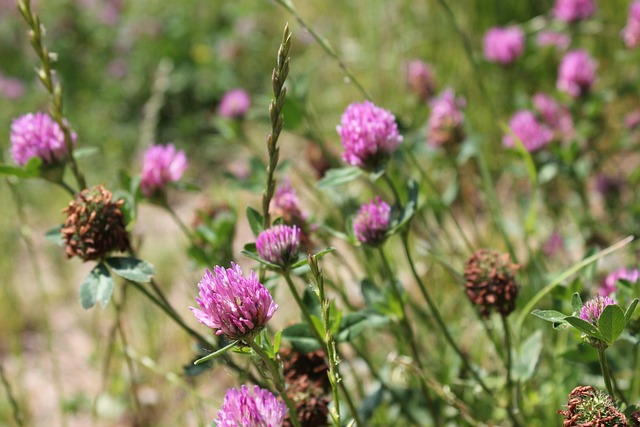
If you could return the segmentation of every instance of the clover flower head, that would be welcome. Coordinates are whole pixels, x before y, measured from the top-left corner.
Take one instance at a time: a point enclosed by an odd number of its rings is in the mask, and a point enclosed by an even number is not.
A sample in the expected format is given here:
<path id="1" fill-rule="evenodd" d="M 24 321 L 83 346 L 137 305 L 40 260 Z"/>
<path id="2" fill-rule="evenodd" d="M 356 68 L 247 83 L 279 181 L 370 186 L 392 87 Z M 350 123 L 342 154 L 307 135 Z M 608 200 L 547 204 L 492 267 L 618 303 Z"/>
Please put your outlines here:
<path id="1" fill-rule="evenodd" d="M 633 268 L 630 269 L 626 268 L 621 268 L 617 270 L 608 274 L 603 281 L 599 290 L 599 294 L 603 296 L 608 297 L 613 293 L 617 292 L 617 282 L 621 279 L 626 280 L 632 283 L 637 282 L 640 278 L 640 270 Z"/>
<path id="2" fill-rule="evenodd" d="M 248 93 L 244 90 L 239 88 L 230 90 L 224 94 L 218 105 L 217 111 L 220 116 L 229 119 L 239 119 L 245 116 L 251 104 L 251 100 Z"/>
<path id="3" fill-rule="evenodd" d="M 607 296 L 600 295 L 596 295 L 587 301 L 583 306 L 580 312 L 579 317 L 583 320 L 588 322 L 596 326 L 598 325 L 598 321 L 603 311 L 606 306 L 615 304 L 614 300 Z"/>
<path id="4" fill-rule="evenodd" d="M 223 335 L 230 340 L 238 340 L 252 337 L 262 329 L 278 308 L 267 289 L 260 283 L 254 271 L 247 277 L 243 276 L 241 267 L 232 262 L 229 270 L 219 266 L 214 267 L 214 272 L 207 270 L 199 284 L 199 297 L 195 299 L 200 308 L 189 307 L 198 320 L 205 325 L 215 330 L 215 335 Z"/>
<path id="5" fill-rule="evenodd" d="M 12 122 L 10 138 L 11 144 L 11 155 L 16 164 L 22 166 L 26 164 L 30 159 L 35 157 L 40 158 L 45 165 L 49 165 L 63 161 L 67 155 L 64 133 L 59 124 L 52 119 L 48 114 L 41 112 L 31 113 L 19 117 Z M 77 137 L 75 133 L 71 133 L 72 142 L 75 143 Z"/>
<path id="6" fill-rule="evenodd" d="M 523 54 L 525 37 L 524 32 L 516 26 L 511 27 L 496 27 L 492 28 L 485 34 L 483 42 L 484 52 L 485 57 L 488 61 L 495 62 L 505 65 L 512 63 Z"/>
<path id="7" fill-rule="evenodd" d="M 633 49 L 640 45 L 640 0 L 636 0 L 632 2 L 629 8 L 629 12 L 627 24 L 622 31 L 622 36 L 625 44 L 629 49 Z"/>
<path id="8" fill-rule="evenodd" d="M 288 411 L 285 404 L 279 400 L 270 392 L 255 385 L 252 392 L 245 384 L 239 389 L 228 389 L 225 396 L 222 407 L 218 413 L 218 417 L 215 421 L 217 427 L 280 427 L 284 424 L 284 419 Z"/>
<path id="9" fill-rule="evenodd" d="M 558 77 L 556 85 L 559 90 L 566 93 L 575 98 L 585 94 L 590 90 L 596 78 L 596 63 L 590 55 L 585 50 L 574 50 L 569 52 L 565 55 L 560 63 Z"/>
<path id="10" fill-rule="evenodd" d="M 569 47 L 571 40 L 570 36 L 564 33 L 555 31 L 541 31 L 536 37 L 536 44 L 539 46 L 554 46 L 558 49 L 564 51 Z"/>
<path id="11" fill-rule="evenodd" d="M 363 244 L 373 246 L 383 243 L 386 238 L 386 234 L 390 226 L 391 208 L 388 204 L 382 201 L 380 197 L 377 197 L 366 204 L 362 205 L 355 218 L 353 224 L 354 231 L 358 240 Z"/>
<path id="12" fill-rule="evenodd" d="M 431 112 L 427 125 L 428 129 L 427 142 L 430 146 L 435 147 L 461 142 L 464 136 L 463 128 L 465 116 L 461 109 L 465 107 L 466 100 L 461 97 L 456 97 L 454 91 L 448 87 L 441 95 L 430 102 Z"/>
<path id="13" fill-rule="evenodd" d="M 596 9 L 596 3 L 592 0 L 557 0 L 553 8 L 553 14 L 556 19 L 565 22 L 574 22 L 587 19 L 595 13 Z"/>
<path id="14" fill-rule="evenodd" d="M 425 101 L 429 99 L 434 94 L 436 89 L 436 85 L 433 68 L 425 62 L 420 60 L 411 60 L 406 66 L 405 72 L 407 84 L 411 91 L 417 95 L 420 100 Z"/>
<path id="15" fill-rule="evenodd" d="M 157 193 L 164 192 L 167 183 L 179 181 L 188 166 L 187 158 L 183 150 L 177 151 L 172 143 L 166 145 L 153 145 L 147 149 L 144 155 L 140 186 L 142 192 L 145 197 L 150 197 Z"/>
<path id="16" fill-rule="evenodd" d="M 301 239 L 300 241 L 301 231 L 296 225 L 291 226 L 285 225 L 276 225 L 260 233 L 256 241 L 256 249 L 261 258 L 267 261 L 280 266 L 285 267 L 296 259 L 300 247 Z"/>
<path id="17" fill-rule="evenodd" d="M 340 136 L 344 150 L 342 158 L 349 164 L 367 170 L 374 170 L 380 166 L 384 165 L 403 139 L 399 133 L 395 118 L 391 112 L 375 105 L 369 101 L 350 104 L 342 115 L 340 124 L 336 129 Z"/>
<path id="18" fill-rule="evenodd" d="M 527 110 L 522 110 L 515 113 L 509 121 L 509 127 L 513 133 L 523 144 L 527 151 L 534 152 L 549 144 L 553 139 L 553 131 L 545 125 L 539 122 L 533 113 Z M 503 145 L 507 147 L 513 147 L 515 143 L 513 136 L 507 133 L 503 138 Z"/>
<path id="19" fill-rule="evenodd" d="M 574 129 L 573 120 L 569 109 L 561 105 L 552 97 L 543 93 L 537 93 L 532 98 L 532 103 L 539 114 L 542 120 L 555 134 L 557 140 L 570 140 L 574 134 Z"/>

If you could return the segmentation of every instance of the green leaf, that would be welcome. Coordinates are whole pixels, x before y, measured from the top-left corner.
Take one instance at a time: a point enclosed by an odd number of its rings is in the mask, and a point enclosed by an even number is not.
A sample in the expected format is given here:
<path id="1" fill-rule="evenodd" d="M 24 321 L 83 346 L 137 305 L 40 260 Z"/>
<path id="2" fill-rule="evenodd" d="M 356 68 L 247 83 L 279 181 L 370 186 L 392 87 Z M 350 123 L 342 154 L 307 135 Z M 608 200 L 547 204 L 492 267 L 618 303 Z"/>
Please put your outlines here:
<path id="1" fill-rule="evenodd" d="M 364 279 L 361 283 L 361 291 L 365 304 L 369 308 L 373 308 L 385 301 L 385 296 L 381 290 L 369 279 Z"/>
<path id="2" fill-rule="evenodd" d="M 263 225 L 264 219 L 262 215 L 252 207 L 248 206 L 246 210 L 246 214 L 251 230 L 256 238 L 263 230 L 264 232 Z"/>
<path id="3" fill-rule="evenodd" d="M 567 316 L 564 320 L 572 326 L 579 330 L 579 331 L 588 335 L 595 338 L 605 341 L 604 339 L 595 326 L 588 322 L 578 317 L 571 316 Z"/>
<path id="4" fill-rule="evenodd" d="M 273 348 L 274 353 L 276 354 L 279 352 L 282 335 L 282 330 L 279 330 L 275 335 L 274 337 Z"/>
<path id="5" fill-rule="evenodd" d="M 285 328 L 282 333 L 282 337 L 289 341 L 294 350 L 301 352 L 311 352 L 320 349 L 321 347 L 310 328 L 306 324 L 298 323 Z"/>
<path id="6" fill-rule="evenodd" d="M 521 381 L 525 381 L 532 377 L 539 359 L 540 354 L 543 346 L 542 343 L 542 332 L 538 330 L 528 337 L 526 341 L 523 342 L 517 353 L 514 363 L 514 375 Z"/>
<path id="7" fill-rule="evenodd" d="M 625 314 L 620 306 L 613 304 L 605 307 L 598 321 L 598 329 L 604 340 L 607 344 L 612 345 L 623 331 L 626 325 Z"/>
<path id="8" fill-rule="evenodd" d="M 106 307 L 110 300 L 113 289 L 113 280 L 108 270 L 104 264 L 102 262 L 92 269 L 88 276 L 84 279 L 80 286 L 80 300 L 81 306 L 85 309 L 91 308 L 99 302 L 103 308 Z"/>
<path id="9" fill-rule="evenodd" d="M 64 246 L 65 243 L 62 235 L 61 231 L 64 225 L 60 223 L 60 225 L 53 227 L 46 231 L 44 236 L 45 240 L 46 240 L 55 244 L 58 246 Z"/>
<path id="10" fill-rule="evenodd" d="M 350 182 L 361 176 L 364 172 L 359 168 L 354 166 L 352 167 L 336 168 L 327 170 L 324 177 L 316 183 L 316 188 L 320 189 L 324 189 L 339 186 Z"/>
<path id="11" fill-rule="evenodd" d="M 287 96 L 283 105 L 282 114 L 284 118 L 283 125 L 285 129 L 294 130 L 300 127 L 302 124 L 304 116 L 304 111 L 305 107 L 303 101 L 300 100 L 293 97 Z"/>
<path id="12" fill-rule="evenodd" d="M 29 170 L 29 169 L 11 165 L 0 164 L 0 175 L 9 176 L 14 176 L 20 178 L 34 178 L 39 176 L 39 170 Z"/>
<path id="13" fill-rule="evenodd" d="M 637 299 L 637 298 L 633 300 L 627 309 L 625 313 L 625 320 L 627 324 L 631 319 L 631 317 L 637 305 L 638 305 L 639 299 Z"/>
<path id="14" fill-rule="evenodd" d="M 262 259 L 256 252 L 252 252 L 247 250 L 242 249 L 240 253 L 243 255 L 260 263 L 275 270 L 279 270 L 281 269 L 279 265 L 274 264 Z"/>
<path id="15" fill-rule="evenodd" d="M 192 360 L 188 364 L 183 366 L 183 372 L 185 376 L 190 377 L 195 377 L 203 373 L 212 368 L 213 368 L 214 364 L 212 360 L 196 365 L 195 366 L 194 362 L 201 358 L 198 356 L 197 358 Z"/>
<path id="16" fill-rule="evenodd" d="M 155 273 L 154 268 L 151 264 L 143 260 L 131 257 L 111 257 L 106 259 L 106 263 L 112 268 L 115 274 L 127 280 L 138 283 L 146 283 L 150 282 L 154 273 Z"/>
<path id="17" fill-rule="evenodd" d="M 407 186 L 407 190 L 409 195 L 409 199 L 402 212 L 398 219 L 392 223 L 390 229 L 387 234 L 390 235 L 394 233 L 408 223 L 416 212 L 418 191 L 418 186 L 415 180 L 410 180 Z"/>
<path id="18" fill-rule="evenodd" d="M 237 340 L 232 341 L 232 342 L 216 351 L 193 362 L 194 365 L 198 365 L 205 362 L 209 361 L 221 355 L 230 350 L 236 346 L 238 342 L 238 340 Z"/>
<path id="19" fill-rule="evenodd" d="M 351 341 L 361 334 L 365 327 L 369 326 L 375 328 L 386 325 L 390 320 L 386 317 L 371 311 L 366 310 L 347 314 L 342 320 L 339 332 L 336 337 L 336 342 L 347 342 Z"/>
<path id="20" fill-rule="evenodd" d="M 572 295 L 571 299 L 571 303 L 572 309 L 574 313 L 579 313 L 583 307 L 583 303 L 579 294 L 577 292 Z"/>
<path id="21" fill-rule="evenodd" d="M 560 312 L 553 310 L 533 310 L 531 314 L 544 320 L 549 322 L 558 323 L 565 323 L 566 315 Z"/>

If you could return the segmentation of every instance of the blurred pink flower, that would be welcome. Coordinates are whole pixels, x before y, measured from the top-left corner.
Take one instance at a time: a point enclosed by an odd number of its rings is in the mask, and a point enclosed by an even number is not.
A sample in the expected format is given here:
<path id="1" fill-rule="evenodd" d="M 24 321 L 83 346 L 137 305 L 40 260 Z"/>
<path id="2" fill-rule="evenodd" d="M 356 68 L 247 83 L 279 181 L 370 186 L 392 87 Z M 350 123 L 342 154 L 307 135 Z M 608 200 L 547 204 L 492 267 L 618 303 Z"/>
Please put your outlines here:
<path id="1" fill-rule="evenodd" d="M 431 114 L 428 120 L 428 129 L 427 142 L 430 146 L 435 147 L 456 143 L 461 141 L 464 138 L 463 129 L 465 117 L 462 111 L 466 103 L 465 99 L 461 97 L 456 97 L 454 91 L 448 87 L 439 97 L 432 99 L 430 103 L 431 109 Z"/>
<path id="2" fill-rule="evenodd" d="M 571 40 L 570 36 L 566 34 L 561 32 L 549 31 L 541 31 L 536 37 L 536 42 L 538 46 L 554 46 L 561 50 L 565 50 L 569 47 Z"/>
<path id="3" fill-rule="evenodd" d="M 596 3 L 592 0 L 556 0 L 553 10 L 554 17 L 563 22 L 573 22 L 586 19 L 592 16 L 596 10 Z"/>
<path id="4" fill-rule="evenodd" d="M 640 109 L 637 109 L 627 114 L 624 119 L 625 126 L 630 130 L 634 130 L 640 127 Z"/>
<path id="5" fill-rule="evenodd" d="M 184 151 L 177 151 L 172 143 L 167 145 L 153 145 L 147 149 L 144 155 L 140 186 L 142 192 L 145 197 L 150 197 L 159 192 L 163 192 L 168 183 L 178 181 L 182 176 L 188 165 L 187 159 Z"/>
<path id="6" fill-rule="evenodd" d="M 553 139 L 553 132 L 550 128 L 543 124 L 539 123 L 535 116 L 531 111 L 526 110 L 522 110 L 515 113 L 509 121 L 509 127 L 513 133 L 523 144 L 527 151 L 534 152 L 549 144 Z M 512 147 L 516 144 L 513 137 L 510 133 L 503 136 L 503 145 L 507 147 Z"/>
<path id="7" fill-rule="evenodd" d="M 554 231 L 549 237 L 546 241 L 543 246 L 543 251 L 546 256 L 550 258 L 554 257 L 556 254 L 564 248 L 564 241 L 561 235 L 558 231 Z"/>
<path id="8" fill-rule="evenodd" d="M 25 89 L 24 83 L 20 80 L 12 77 L 6 76 L 0 73 L 0 96 L 4 97 L 10 100 L 14 100 L 19 98 L 23 96 Z"/>
<path id="9" fill-rule="evenodd" d="M 626 46 L 630 49 L 633 49 L 640 45 L 640 0 L 636 0 L 629 6 L 629 14 L 627 24 L 622 31 L 622 36 Z"/>
<path id="10" fill-rule="evenodd" d="M 597 295 L 587 301 L 583 306 L 580 313 L 579 317 L 583 320 L 588 322 L 594 325 L 594 326 L 598 326 L 598 322 L 601 315 L 603 311 L 606 306 L 615 304 L 615 301 L 607 296 Z"/>
<path id="11" fill-rule="evenodd" d="M 251 104 L 251 100 L 248 93 L 242 89 L 232 89 L 224 94 L 218 105 L 218 114 L 223 117 L 229 119 L 239 119 L 244 117 L 248 110 Z"/>
<path id="12" fill-rule="evenodd" d="M 422 101 L 426 101 L 435 93 L 436 87 L 434 72 L 431 66 L 423 61 L 419 60 L 412 60 L 406 65 L 405 74 L 407 83 L 412 92 L 416 94 Z"/>
<path id="13" fill-rule="evenodd" d="M 353 222 L 354 231 L 358 240 L 363 244 L 373 246 L 379 245 L 385 241 L 387 231 L 389 230 L 391 213 L 391 207 L 378 196 L 369 202 L 362 205 Z"/>
<path id="14" fill-rule="evenodd" d="M 574 128 L 572 116 L 568 108 L 559 104 L 553 97 L 543 93 L 537 93 L 532 97 L 532 101 L 535 108 L 540 115 L 544 123 L 554 131 L 556 139 L 566 141 L 572 139 L 574 134 Z"/>
<path id="15" fill-rule="evenodd" d="M 556 85 L 559 90 L 569 94 L 574 98 L 586 94 L 591 88 L 596 78 L 596 62 L 585 50 L 574 50 L 567 53 L 562 60 L 559 67 L 558 77 Z"/>
<path id="16" fill-rule="evenodd" d="M 505 65 L 513 62 L 523 54 L 524 50 L 525 35 L 519 27 L 496 27 L 492 28 L 485 34 L 483 43 L 484 49 L 484 54 L 486 59 L 492 62 L 497 62 Z"/>
<path id="17" fill-rule="evenodd" d="M 223 405 L 218 413 L 218 417 L 214 422 L 217 427 L 235 427 L 239 426 L 248 427 L 282 427 L 288 410 L 285 404 L 277 399 L 269 390 L 254 386 L 252 392 L 245 384 L 239 389 L 228 389 L 224 398 Z"/>
<path id="18" fill-rule="evenodd" d="M 607 297 L 616 292 L 617 290 L 617 282 L 621 279 L 626 280 L 632 283 L 637 282 L 640 278 L 640 271 L 637 269 L 633 269 L 621 268 L 608 274 L 603 281 L 600 288 L 599 293 L 601 295 Z"/>

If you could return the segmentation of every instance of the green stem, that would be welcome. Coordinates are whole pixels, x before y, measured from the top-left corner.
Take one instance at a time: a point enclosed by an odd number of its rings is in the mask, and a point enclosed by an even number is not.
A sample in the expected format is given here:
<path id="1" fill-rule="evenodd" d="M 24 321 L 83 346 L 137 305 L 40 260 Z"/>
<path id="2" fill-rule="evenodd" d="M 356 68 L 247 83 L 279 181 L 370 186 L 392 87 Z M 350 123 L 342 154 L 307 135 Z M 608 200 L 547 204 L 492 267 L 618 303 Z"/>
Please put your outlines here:
<path id="1" fill-rule="evenodd" d="M 433 316 L 444 335 L 446 340 L 458 355 L 461 359 L 465 367 L 472 375 L 485 392 L 490 396 L 493 395 L 492 391 L 488 388 L 478 373 L 471 365 L 467 358 L 454 341 L 438 309 L 427 290 L 415 267 L 415 265 L 409 248 L 407 239 L 408 235 L 405 233 L 402 237 L 403 244 L 406 256 L 412 272 L 421 292 L 431 311 Z"/>
<path id="2" fill-rule="evenodd" d="M 640 375 L 635 374 L 632 378 L 630 390 L 631 392 L 631 401 L 635 402 L 639 400 L 640 394 Z M 635 368 L 634 372 L 640 372 L 640 344 L 636 344 L 635 359 Z"/>
<path id="3" fill-rule="evenodd" d="M 504 342 L 506 354 L 506 377 L 507 399 L 507 413 L 514 426 L 519 426 L 521 425 L 513 410 L 514 383 L 512 377 L 512 356 L 511 339 L 510 337 L 511 333 L 506 316 L 501 316 L 504 333 Z"/>
<path id="4" fill-rule="evenodd" d="M 402 202 L 400 198 L 399 193 L 388 175 L 385 171 L 382 175 L 382 177 L 385 182 L 391 190 L 394 196 L 396 204 L 397 205 L 399 210 L 402 210 Z"/>
<path id="5" fill-rule="evenodd" d="M 262 348 L 251 339 L 247 343 L 263 361 L 271 374 L 275 387 L 282 397 L 289 411 L 289 417 L 292 423 L 296 427 L 302 427 L 300 424 L 296 407 L 286 392 L 284 379 L 281 374 L 280 369 L 277 362 L 267 355 Z"/>
<path id="6" fill-rule="evenodd" d="M 77 196 L 76 195 L 76 191 L 63 180 L 60 180 L 55 183 L 59 185 L 64 189 L 73 197 Z"/>
<path id="7" fill-rule="evenodd" d="M 309 26 L 299 13 L 291 1 L 292 0 L 274 0 L 280 5 L 293 15 L 299 23 L 316 41 L 327 54 L 337 62 L 340 68 L 347 77 L 356 87 L 366 99 L 373 101 L 373 98 L 369 92 L 365 89 L 352 72 L 325 38 L 321 37 L 314 29 Z"/>
<path id="8" fill-rule="evenodd" d="M 167 202 L 166 199 L 162 205 L 162 206 L 170 215 L 174 221 L 179 227 L 187 239 L 191 242 L 193 241 L 193 236 L 190 230 L 185 224 L 179 217 Z"/>
<path id="9" fill-rule="evenodd" d="M 615 402 L 615 397 L 610 374 L 606 357 L 605 352 L 605 348 L 599 345 L 597 348 L 599 359 L 600 366 L 605 384 L 607 391 L 611 397 Z"/>
<path id="10" fill-rule="evenodd" d="M 381 246 L 378 250 L 382 260 L 388 279 L 391 283 L 391 289 L 400 306 L 402 314 L 401 320 L 403 332 L 405 334 L 410 346 L 411 352 L 420 373 L 419 378 L 421 388 L 425 399 L 430 406 L 435 420 L 439 420 L 439 414 L 435 403 L 428 392 L 428 388 L 423 376 L 424 368 L 420 356 L 420 352 L 417 346 L 413 330 L 409 322 L 406 311 L 404 301 L 396 280 L 394 276 L 389 263 Z"/>
<path id="11" fill-rule="evenodd" d="M 288 269 L 280 272 L 284 278 L 299 308 L 303 314 L 305 321 L 320 345 L 326 357 L 328 357 L 329 353 L 327 346 L 327 344 L 321 336 L 315 327 L 308 309 L 304 304 L 295 287 L 290 276 Z M 364 427 L 364 424 L 360 421 L 357 409 L 343 381 L 340 381 L 338 384 L 348 405 L 357 426 Z"/>
<path id="12" fill-rule="evenodd" d="M 23 427 L 25 425 L 20 412 L 19 406 L 13 394 L 9 383 L 4 373 L 3 365 L 0 362 L 0 378 L 6 393 L 11 407 L 14 420 L 18 426 Z"/>

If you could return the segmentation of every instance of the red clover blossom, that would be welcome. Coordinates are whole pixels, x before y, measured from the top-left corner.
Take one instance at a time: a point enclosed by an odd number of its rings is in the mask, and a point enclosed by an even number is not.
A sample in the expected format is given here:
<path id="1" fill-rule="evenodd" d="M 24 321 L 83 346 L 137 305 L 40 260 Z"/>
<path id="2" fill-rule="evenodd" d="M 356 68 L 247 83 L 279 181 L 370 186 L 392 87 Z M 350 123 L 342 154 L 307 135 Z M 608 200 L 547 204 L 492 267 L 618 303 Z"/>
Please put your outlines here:
<path id="1" fill-rule="evenodd" d="M 608 296 L 596 295 L 587 301 L 582 308 L 580 312 L 580 318 L 585 321 L 597 326 L 600 317 L 603 311 L 606 306 L 615 304 L 615 301 Z"/>
<path id="2" fill-rule="evenodd" d="M 218 413 L 218 417 L 215 421 L 217 427 L 282 427 L 284 418 L 288 411 L 285 404 L 281 402 L 270 392 L 257 386 L 253 386 L 253 393 L 245 384 L 239 389 L 228 389 L 225 396 L 222 407 Z"/>
<path id="3" fill-rule="evenodd" d="M 428 129 L 427 142 L 430 146 L 435 147 L 460 142 L 463 138 L 464 113 L 460 110 L 465 106 L 465 99 L 461 97 L 456 97 L 454 91 L 450 88 L 443 91 L 441 95 L 430 102 L 431 110 L 431 114 L 428 120 Z"/>
<path id="4" fill-rule="evenodd" d="M 626 46 L 630 49 L 633 49 L 640 45 L 640 0 L 636 0 L 629 6 L 629 14 L 627 24 L 622 31 L 622 36 Z"/>
<path id="5" fill-rule="evenodd" d="M 64 133 L 60 126 L 46 113 L 38 112 L 34 114 L 31 113 L 21 116 L 13 121 L 11 127 L 11 155 L 16 164 L 23 166 L 32 158 L 36 157 L 42 159 L 43 163 L 48 165 L 63 161 L 67 155 L 67 148 L 65 142 Z M 72 133 L 71 137 L 74 144 L 76 140 L 76 134 Z"/>
<path id="6" fill-rule="evenodd" d="M 391 209 L 389 205 L 380 199 L 380 197 L 376 197 L 367 204 L 362 205 L 354 221 L 353 226 L 357 239 L 363 244 L 373 246 L 383 243 L 386 238 L 386 234 L 389 228 L 390 222 Z"/>
<path id="7" fill-rule="evenodd" d="M 403 139 L 399 133 L 395 118 L 391 112 L 375 105 L 368 100 L 361 103 L 353 103 L 348 106 L 341 118 L 341 124 L 336 128 L 341 138 L 344 149 L 343 158 L 348 164 L 368 170 L 374 170 L 385 163 Z"/>
<path id="8" fill-rule="evenodd" d="M 283 267 L 287 266 L 296 259 L 300 246 L 300 241 L 301 230 L 295 225 L 291 226 L 285 225 L 276 225 L 260 233 L 256 242 L 256 248 L 258 253 L 261 258 L 269 262 Z"/>
<path id="9" fill-rule="evenodd" d="M 216 265 L 212 274 L 208 269 L 199 284 L 199 297 L 195 299 L 201 309 L 190 307 L 190 309 L 198 320 L 205 325 L 216 330 L 216 335 L 223 335 L 230 340 L 237 340 L 253 336 L 261 330 L 279 307 L 274 302 L 269 292 L 259 281 L 253 270 L 248 278 L 243 276 L 241 267 L 232 262 L 229 270 Z"/>
<path id="10" fill-rule="evenodd" d="M 248 93 L 242 89 L 232 89 L 224 94 L 217 107 L 218 114 L 223 117 L 229 119 L 239 119 L 244 117 L 248 110 L 251 104 L 251 100 Z"/>
<path id="11" fill-rule="evenodd" d="M 596 10 L 596 5 L 593 0 L 556 0 L 553 10 L 553 15 L 559 20 L 565 22 L 573 22 L 586 19 L 592 16 Z"/>
<path id="12" fill-rule="evenodd" d="M 585 94 L 589 91 L 596 78 L 596 63 L 590 55 L 585 50 L 574 50 L 565 55 L 560 64 L 556 87 L 561 91 L 569 94 L 574 98 Z"/>
<path id="13" fill-rule="evenodd" d="M 177 151 L 172 143 L 167 145 L 153 145 L 147 149 L 144 155 L 140 186 L 142 192 L 145 197 L 151 197 L 156 193 L 163 192 L 168 183 L 178 181 L 182 176 L 188 165 L 187 159 L 184 151 Z"/>
<path id="14" fill-rule="evenodd" d="M 413 93 L 417 95 L 420 100 L 427 101 L 435 93 L 436 85 L 433 68 L 430 65 L 420 60 L 412 60 L 406 65 L 405 72 L 407 84 Z"/>
<path id="15" fill-rule="evenodd" d="M 492 62 L 497 62 L 503 65 L 509 64 L 513 62 L 523 54 L 524 50 L 524 46 L 525 36 L 521 28 L 515 27 L 496 27 L 492 28 L 485 34 L 483 42 L 485 59 Z"/>
<path id="16" fill-rule="evenodd" d="M 617 288 L 616 284 L 620 279 L 627 280 L 633 283 L 637 282 L 640 278 L 640 271 L 637 269 L 633 269 L 621 268 L 608 274 L 605 278 L 600 288 L 599 293 L 601 295 L 607 297 L 616 292 Z"/>
<path id="17" fill-rule="evenodd" d="M 523 144 L 527 151 L 534 152 L 549 144 L 553 139 L 553 131 L 543 124 L 539 123 L 534 114 L 530 111 L 526 110 L 522 110 L 515 113 L 509 122 L 509 127 L 513 133 Z M 506 134 L 503 138 L 503 145 L 507 147 L 513 147 L 515 144 L 514 137 L 510 134 Z"/>

